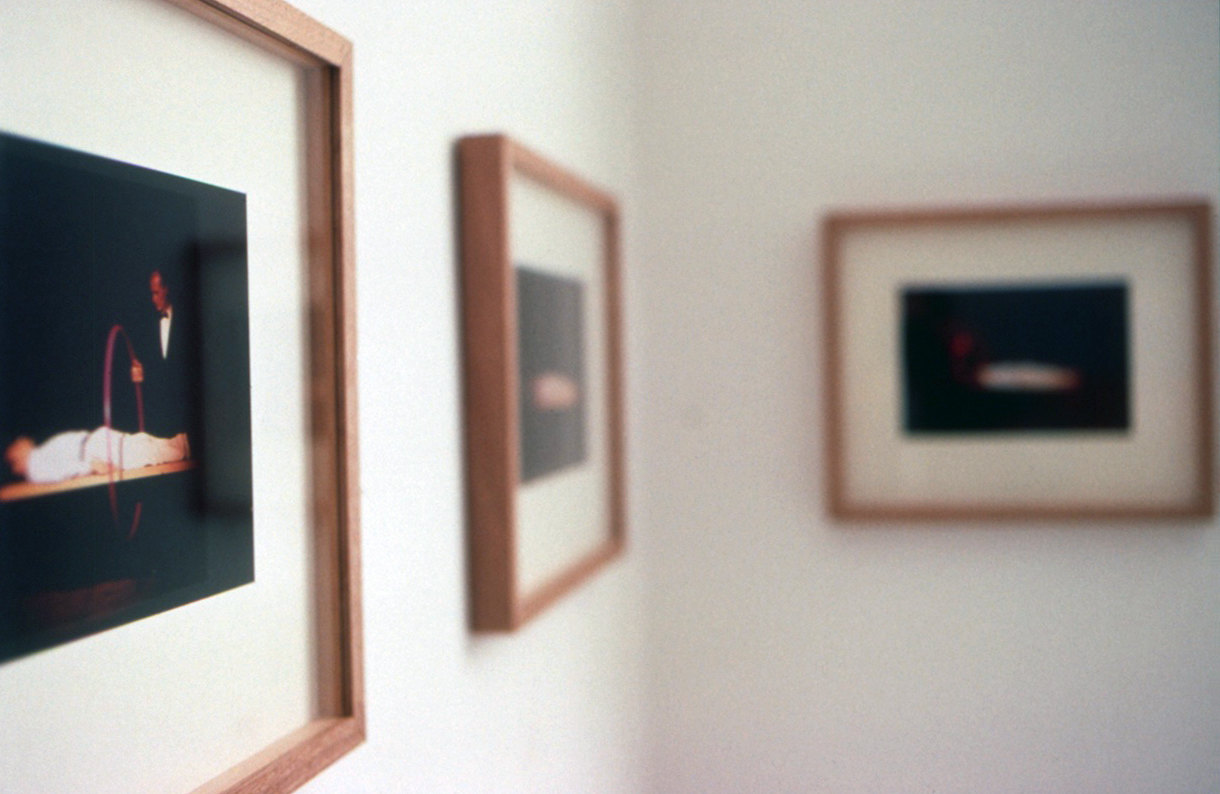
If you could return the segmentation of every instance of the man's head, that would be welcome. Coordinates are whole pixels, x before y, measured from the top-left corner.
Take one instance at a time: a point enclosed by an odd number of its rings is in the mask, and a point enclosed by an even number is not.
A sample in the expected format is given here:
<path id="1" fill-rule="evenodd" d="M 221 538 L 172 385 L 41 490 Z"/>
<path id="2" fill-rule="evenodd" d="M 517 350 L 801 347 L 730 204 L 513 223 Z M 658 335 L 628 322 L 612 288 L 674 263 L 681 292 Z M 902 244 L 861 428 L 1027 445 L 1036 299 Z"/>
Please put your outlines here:
<path id="1" fill-rule="evenodd" d="M 33 440 L 25 435 L 15 439 L 8 447 L 5 452 L 5 460 L 15 474 L 23 478 L 28 476 L 28 463 L 30 455 L 35 447 Z"/>
<path id="2" fill-rule="evenodd" d="M 151 299 L 155 309 L 159 312 L 163 313 L 172 307 L 172 301 L 169 287 L 159 270 L 154 270 L 150 276 L 150 287 Z"/>

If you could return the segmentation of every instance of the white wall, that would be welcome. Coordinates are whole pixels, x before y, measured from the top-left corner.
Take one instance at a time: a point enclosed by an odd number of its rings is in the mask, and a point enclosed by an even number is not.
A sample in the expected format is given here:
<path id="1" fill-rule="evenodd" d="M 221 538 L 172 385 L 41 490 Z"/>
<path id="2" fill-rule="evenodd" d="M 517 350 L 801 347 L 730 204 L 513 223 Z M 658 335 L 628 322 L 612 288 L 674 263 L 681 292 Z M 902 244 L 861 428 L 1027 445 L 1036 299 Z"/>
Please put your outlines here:
<path id="1" fill-rule="evenodd" d="M 834 205 L 1202 193 L 1215 199 L 1220 185 L 1217 12 L 1215 0 L 846 3 L 835 0 L 516 0 L 512 2 L 295 0 L 296 5 L 354 41 L 358 284 L 368 742 L 305 786 L 305 792 L 463 791 L 1195 792 L 1220 790 L 1220 536 L 1215 525 L 838 527 L 826 520 L 821 477 L 821 349 L 816 232 L 819 215 Z M 631 546 L 627 556 L 512 638 L 474 639 L 466 632 L 453 141 L 462 133 L 502 129 L 619 194 L 625 206 Z"/>
<path id="2" fill-rule="evenodd" d="M 1220 66 L 1216 2 L 811 2 L 807 0 L 654 0 L 643 4 L 641 158 L 644 177 L 636 304 L 639 438 L 636 498 L 652 589 L 651 787 L 663 792 L 1193 792 L 1220 791 L 1220 536 L 1215 526 L 1007 524 L 839 527 L 827 519 L 822 474 L 822 346 L 817 223 L 829 207 L 1201 194 L 1215 201 L 1220 180 Z"/>
<path id="3" fill-rule="evenodd" d="M 368 742 L 305 787 L 306 792 L 639 791 L 643 766 L 644 630 L 642 558 L 633 551 L 511 637 L 476 639 L 467 632 L 464 557 L 464 475 L 461 454 L 459 330 L 453 145 L 462 134 L 502 130 L 619 195 L 629 230 L 635 223 L 633 2 L 536 1 L 488 3 L 471 0 L 409 3 L 302 0 L 294 4 L 352 40 L 355 48 L 355 137 L 366 684 Z M 625 258 L 635 258 L 629 234 Z"/>

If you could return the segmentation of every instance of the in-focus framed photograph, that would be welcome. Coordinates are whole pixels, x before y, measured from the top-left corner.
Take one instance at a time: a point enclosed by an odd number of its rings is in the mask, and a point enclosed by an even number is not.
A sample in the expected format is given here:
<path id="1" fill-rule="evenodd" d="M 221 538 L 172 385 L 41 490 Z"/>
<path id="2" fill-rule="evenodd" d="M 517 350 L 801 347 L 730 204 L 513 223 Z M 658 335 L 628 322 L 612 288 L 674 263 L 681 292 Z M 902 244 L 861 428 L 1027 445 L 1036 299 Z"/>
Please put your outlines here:
<path id="1" fill-rule="evenodd" d="M 0 432 L 7 464 L 0 490 L 0 611 L 0 662 L 254 581 L 245 195 L 237 192 L 0 132 L 0 372 Z"/>
<path id="2" fill-rule="evenodd" d="M 619 288 L 619 214 L 614 197 L 502 134 L 462 138 L 458 146 L 461 191 L 466 441 L 469 484 L 470 623 L 475 631 L 514 631 L 622 552 L 625 533 L 624 507 Z"/>
<path id="3" fill-rule="evenodd" d="M 1148 202 L 1125 204 L 832 212 L 823 224 L 827 366 L 827 482 L 831 514 L 848 519 L 933 519 L 1141 517 L 1165 518 L 1209 515 L 1214 510 L 1211 375 L 1211 208 L 1203 201 Z"/>
<path id="4" fill-rule="evenodd" d="M 293 790 L 364 739 L 360 612 L 351 160 L 351 47 L 348 41 L 279 0 L 121 0 L 84 6 L 64 0 L 21 0 L 7 8 L 0 86 L 0 362 L 0 447 L 0 707 L 11 729 L 0 757 L 7 785 L 20 790 L 283 792 Z"/>

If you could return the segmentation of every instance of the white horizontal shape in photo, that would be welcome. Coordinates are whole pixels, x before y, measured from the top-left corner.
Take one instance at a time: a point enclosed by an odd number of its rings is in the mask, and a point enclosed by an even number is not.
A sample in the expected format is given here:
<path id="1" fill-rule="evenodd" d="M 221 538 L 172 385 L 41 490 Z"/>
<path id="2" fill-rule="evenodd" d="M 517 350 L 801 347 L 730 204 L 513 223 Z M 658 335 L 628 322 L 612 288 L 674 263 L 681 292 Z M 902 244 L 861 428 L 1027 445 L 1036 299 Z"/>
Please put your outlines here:
<path id="1" fill-rule="evenodd" d="M 997 362 L 983 366 L 976 375 L 979 384 L 983 389 L 993 391 L 1044 392 L 1057 392 L 1070 391 L 1080 386 L 1080 375 L 1075 369 L 1045 363 L 1029 361 L 1013 361 L 1011 362 Z"/>

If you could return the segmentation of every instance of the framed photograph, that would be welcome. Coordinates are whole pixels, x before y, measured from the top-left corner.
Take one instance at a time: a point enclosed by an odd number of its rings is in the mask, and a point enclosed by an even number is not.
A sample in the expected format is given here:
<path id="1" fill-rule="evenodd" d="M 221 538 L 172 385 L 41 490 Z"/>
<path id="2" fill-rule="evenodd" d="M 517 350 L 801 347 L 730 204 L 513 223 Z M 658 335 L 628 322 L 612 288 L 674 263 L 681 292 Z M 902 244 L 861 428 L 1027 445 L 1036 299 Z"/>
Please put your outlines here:
<path id="1" fill-rule="evenodd" d="M 251 582 L 254 577 L 245 196 L 237 192 L 0 132 L 0 360 L 0 439 L 4 439 L 6 476 L 0 488 L 0 565 L 0 662 Z"/>
<path id="2" fill-rule="evenodd" d="M 826 465 L 831 514 L 850 519 L 936 519 L 1140 517 L 1153 518 L 1204 516 L 1214 511 L 1211 319 L 1211 208 L 1204 201 L 1151 202 L 1105 205 L 832 212 L 823 227 L 828 384 Z"/>
<path id="3" fill-rule="evenodd" d="M 577 176 L 502 135 L 466 137 L 459 142 L 462 219 L 462 267 L 469 527 L 470 615 L 475 631 L 513 631 L 622 552 L 625 532 L 624 508 L 619 287 L 619 218 L 616 199 Z"/>
<path id="4" fill-rule="evenodd" d="M 30 790 L 287 792 L 294 789 L 364 739 L 359 581 L 351 167 L 351 44 L 279 0 L 120 0 L 88 7 L 56 0 L 21 0 L 7 12 L 1 86 L 7 112 L 0 124 L 0 426 L 0 705 L 12 729 L 0 757 L 9 785 Z"/>

